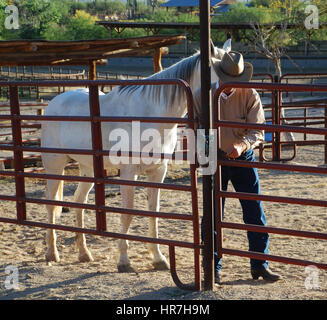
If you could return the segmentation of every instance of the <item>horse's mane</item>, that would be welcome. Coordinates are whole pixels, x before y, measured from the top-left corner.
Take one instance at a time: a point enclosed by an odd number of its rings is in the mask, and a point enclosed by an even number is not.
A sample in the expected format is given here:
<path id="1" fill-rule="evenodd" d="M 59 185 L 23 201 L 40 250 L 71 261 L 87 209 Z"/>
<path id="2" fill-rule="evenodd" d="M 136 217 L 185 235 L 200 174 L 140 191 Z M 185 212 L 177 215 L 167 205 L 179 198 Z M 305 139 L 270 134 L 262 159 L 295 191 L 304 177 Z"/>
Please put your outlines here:
<path id="1" fill-rule="evenodd" d="M 176 99 L 185 99 L 185 95 L 183 93 L 183 88 L 178 85 L 130 85 L 128 86 L 121 86 L 117 87 L 115 91 L 120 95 L 131 95 L 135 93 L 144 95 L 147 100 L 151 101 L 152 104 L 164 103 L 167 105 L 172 105 L 177 102 Z M 190 83 L 191 77 L 197 64 L 199 61 L 199 53 L 194 54 L 194 55 L 184 59 L 176 63 L 168 68 L 164 70 L 154 74 L 146 78 L 146 80 L 159 79 L 181 79 L 189 83 Z"/>

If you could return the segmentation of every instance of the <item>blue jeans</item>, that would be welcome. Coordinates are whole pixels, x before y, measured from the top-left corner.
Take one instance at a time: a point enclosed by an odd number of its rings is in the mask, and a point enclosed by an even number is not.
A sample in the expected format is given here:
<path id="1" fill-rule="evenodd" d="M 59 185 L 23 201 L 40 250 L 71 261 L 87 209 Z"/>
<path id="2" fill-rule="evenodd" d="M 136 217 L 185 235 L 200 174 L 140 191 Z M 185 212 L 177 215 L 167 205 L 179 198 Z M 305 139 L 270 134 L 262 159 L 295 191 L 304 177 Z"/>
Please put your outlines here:
<path id="1" fill-rule="evenodd" d="M 222 166 L 221 170 L 222 190 L 227 191 L 228 182 L 231 181 L 236 192 L 242 192 L 260 194 L 260 186 L 257 168 L 253 168 L 226 166 Z M 261 225 L 266 226 L 266 218 L 261 201 L 253 200 L 239 200 L 243 211 L 243 220 L 245 224 Z M 254 232 L 248 231 L 247 235 L 249 243 L 249 251 L 264 253 L 268 254 L 269 252 L 268 248 L 269 244 L 269 234 L 267 233 Z M 219 272 L 222 267 L 222 259 L 218 257 L 216 235 L 216 230 L 214 227 L 214 264 L 215 270 Z M 250 263 L 251 269 L 268 268 L 268 262 L 264 260 L 250 259 Z M 237 160 L 255 161 L 255 159 L 253 150 L 249 150 L 240 156 Z M 201 229 L 202 239 L 203 237 L 203 220 L 202 218 Z M 224 210 L 225 197 L 222 201 L 224 213 Z"/>

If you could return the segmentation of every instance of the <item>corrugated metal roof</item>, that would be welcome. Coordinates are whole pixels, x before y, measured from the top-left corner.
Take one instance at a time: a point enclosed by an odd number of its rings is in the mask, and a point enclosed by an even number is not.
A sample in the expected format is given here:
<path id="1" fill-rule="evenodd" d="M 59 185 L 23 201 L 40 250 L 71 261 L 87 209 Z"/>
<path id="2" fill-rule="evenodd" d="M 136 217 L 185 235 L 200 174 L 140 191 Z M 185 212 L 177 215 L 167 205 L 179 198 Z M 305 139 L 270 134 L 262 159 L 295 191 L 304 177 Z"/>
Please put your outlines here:
<path id="1" fill-rule="evenodd" d="M 199 0 L 170 0 L 160 6 L 164 7 L 199 7 Z M 224 0 L 210 0 L 210 6 L 214 7 Z"/>

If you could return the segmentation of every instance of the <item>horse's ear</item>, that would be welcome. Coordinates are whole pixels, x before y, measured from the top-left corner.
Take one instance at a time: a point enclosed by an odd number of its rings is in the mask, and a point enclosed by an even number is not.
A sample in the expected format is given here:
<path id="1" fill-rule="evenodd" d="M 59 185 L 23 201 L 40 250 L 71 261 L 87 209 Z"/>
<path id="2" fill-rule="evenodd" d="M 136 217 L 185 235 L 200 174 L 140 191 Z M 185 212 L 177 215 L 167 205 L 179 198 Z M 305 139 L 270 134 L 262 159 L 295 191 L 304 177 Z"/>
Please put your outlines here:
<path id="1" fill-rule="evenodd" d="M 216 49 L 212 40 L 211 38 L 210 40 L 211 54 L 211 56 L 216 57 L 217 53 Z"/>
<path id="2" fill-rule="evenodd" d="M 231 38 L 230 38 L 227 40 L 226 41 L 223 46 L 223 50 L 226 52 L 230 52 L 231 50 Z"/>

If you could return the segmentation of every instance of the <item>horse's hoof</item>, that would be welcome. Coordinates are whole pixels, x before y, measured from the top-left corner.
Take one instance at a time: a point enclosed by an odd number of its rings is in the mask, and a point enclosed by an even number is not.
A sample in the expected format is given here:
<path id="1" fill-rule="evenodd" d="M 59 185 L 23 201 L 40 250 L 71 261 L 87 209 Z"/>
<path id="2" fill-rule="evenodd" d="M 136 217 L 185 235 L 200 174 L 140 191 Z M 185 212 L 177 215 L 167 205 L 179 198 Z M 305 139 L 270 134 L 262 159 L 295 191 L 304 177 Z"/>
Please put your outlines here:
<path id="1" fill-rule="evenodd" d="M 126 273 L 135 272 L 135 271 L 131 266 L 130 264 L 126 265 L 119 265 L 117 266 L 119 274 L 120 273 Z"/>
<path id="2" fill-rule="evenodd" d="M 162 261 L 154 262 L 152 263 L 154 267 L 155 270 L 169 270 L 170 268 L 170 266 L 168 262 L 164 260 L 160 260 Z"/>
<path id="3" fill-rule="evenodd" d="M 91 253 L 88 251 L 86 252 L 82 253 L 84 254 L 79 255 L 79 261 L 82 262 L 93 262 L 94 260 Z"/>
<path id="4" fill-rule="evenodd" d="M 47 252 L 46 255 L 46 261 L 49 262 L 60 262 L 60 260 L 58 252 Z"/>

